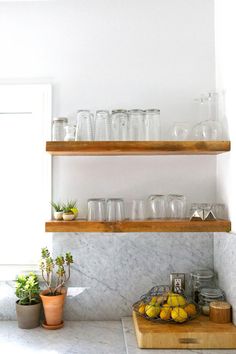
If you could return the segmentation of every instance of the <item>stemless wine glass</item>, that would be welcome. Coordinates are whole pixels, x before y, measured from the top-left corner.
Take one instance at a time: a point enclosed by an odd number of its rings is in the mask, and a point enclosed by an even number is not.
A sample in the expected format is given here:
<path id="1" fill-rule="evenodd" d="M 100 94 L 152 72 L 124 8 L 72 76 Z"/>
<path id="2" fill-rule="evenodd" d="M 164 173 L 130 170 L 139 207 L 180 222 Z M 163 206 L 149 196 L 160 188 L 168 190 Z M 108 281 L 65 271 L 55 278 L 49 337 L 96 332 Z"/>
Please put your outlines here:
<path id="1" fill-rule="evenodd" d="M 119 141 L 125 141 L 129 140 L 129 123 L 128 114 L 126 110 L 118 109 L 120 110 L 113 110 L 112 113 L 112 119 L 111 117 L 112 124 L 111 122 L 112 128 L 112 140 Z"/>
<path id="2" fill-rule="evenodd" d="M 89 141 L 93 140 L 93 114 L 91 114 L 89 110 L 79 110 L 77 113 L 77 118 L 76 135 L 75 140 L 85 141 Z"/>
<path id="3" fill-rule="evenodd" d="M 145 136 L 146 140 L 151 141 L 161 140 L 160 139 L 160 110 L 158 109 L 149 109 L 145 111 L 145 131 L 146 135 Z"/>
<path id="4" fill-rule="evenodd" d="M 223 128 L 221 123 L 217 121 L 213 121 L 209 120 L 207 121 L 201 122 L 194 126 L 193 129 L 193 135 L 194 139 L 199 140 L 220 140 L 222 137 Z"/>
<path id="5" fill-rule="evenodd" d="M 125 219 L 124 202 L 124 200 L 119 198 L 112 198 L 107 200 L 107 214 L 106 212 L 107 218 L 106 216 L 107 221 L 121 221 Z"/>
<path id="6" fill-rule="evenodd" d="M 189 127 L 189 123 L 185 122 L 175 122 L 172 127 L 171 132 L 171 136 L 173 140 L 179 141 L 183 141 L 188 139 L 189 137 L 190 129 Z"/>
<path id="7" fill-rule="evenodd" d="M 141 199 L 136 199 L 132 201 L 131 214 L 131 219 L 134 220 L 142 220 L 146 219 L 146 204 L 145 200 Z"/>
<path id="8" fill-rule="evenodd" d="M 168 210 L 168 214 L 169 218 L 177 219 L 181 219 L 185 217 L 186 207 L 186 200 L 185 196 L 181 195 L 177 195 L 171 194 L 167 196 Z"/>
<path id="9" fill-rule="evenodd" d="M 148 213 L 148 217 L 152 219 L 156 219 L 165 218 L 166 216 L 165 197 L 164 195 L 152 195 L 148 197 L 147 203 Z"/>
<path id="10" fill-rule="evenodd" d="M 144 110 L 134 109 L 129 111 L 129 132 L 130 140 L 133 141 L 140 141 L 145 140 L 145 121 Z"/>
<path id="11" fill-rule="evenodd" d="M 107 141 L 111 140 L 111 128 L 110 115 L 108 110 L 100 110 L 96 111 L 95 125 L 94 140 L 97 141 Z"/>
<path id="12" fill-rule="evenodd" d="M 104 221 L 105 219 L 105 199 L 101 198 L 96 198 L 94 199 L 89 199 L 88 202 L 88 220 L 91 221 Z"/>

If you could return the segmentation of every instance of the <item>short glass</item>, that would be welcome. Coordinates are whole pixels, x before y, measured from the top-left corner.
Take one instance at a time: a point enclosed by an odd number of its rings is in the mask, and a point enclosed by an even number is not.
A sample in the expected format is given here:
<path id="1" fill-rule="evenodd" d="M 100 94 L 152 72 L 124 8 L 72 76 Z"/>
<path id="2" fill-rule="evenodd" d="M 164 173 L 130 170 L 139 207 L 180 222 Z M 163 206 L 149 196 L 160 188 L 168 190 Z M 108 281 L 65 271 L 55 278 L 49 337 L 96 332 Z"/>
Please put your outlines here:
<path id="1" fill-rule="evenodd" d="M 186 200 L 185 196 L 181 195 L 168 195 L 167 197 L 167 201 L 168 217 L 174 219 L 181 219 L 185 218 L 186 208 Z"/>
<path id="2" fill-rule="evenodd" d="M 145 137 L 146 139 L 144 140 L 153 141 L 160 140 L 160 134 L 161 136 L 160 129 L 160 110 L 158 109 L 149 109 L 145 111 Z"/>
<path id="3" fill-rule="evenodd" d="M 125 219 L 124 202 L 124 200 L 119 198 L 112 198 L 107 200 L 107 204 L 106 219 L 108 221 L 121 221 Z"/>
<path id="4" fill-rule="evenodd" d="M 219 203 L 217 203 L 212 205 L 212 209 L 214 214 L 217 219 L 227 219 L 226 210 L 225 204 Z"/>
<path id="5" fill-rule="evenodd" d="M 136 199 L 132 201 L 131 212 L 131 220 L 142 220 L 146 219 L 146 201 L 142 199 Z"/>
<path id="6" fill-rule="evenodd" d="M 148 197 L 147 203 L 148 217 L 152 219 L 161 219 L 166 217 L 166 213 L 165 196 L 163 195 L 152 195 Z"/>
<path id="7" fill-rule="evenodd" d="M 199 123 L 193 127 L 192 133 L 194 141 L 195 140 L 201 140 L 205 141 L 210 140 L 218 140 L 222 139 L 223 131 L 222 124 L 218 121 L 208 120 Z"/>
<path id="8" fill-rule="evenodd" d="M 97 111 L 96 112 L 95 123 L 94 140 L 97 141 L 107 141 L 111 140 L 111 127 L 110 116 L 109 111 L 105 110 L 99 110 Z"/>
<path id="9" fill-rule="evenodd" d="M 106 216 L 106 208 L 105 199 L 101 198 L 96 198 L 94 199 L 89 199 L 88 202 L 88 221 L 104 221 Z"/>
<path id="10" fill-rule="evenodd" d="M 91 114 L 89 110 L 79 110 L 77 113 L 77 118 L 76 133 L 75 140 L 84 141 L 92 141 L 93 139 L 93 114 Z"/>
<path id="11" fill-rule="evenodd" d="M 175 122 L 172 127 L 171 130 L 171 138 L 176 141 L 181 141 L 188 140 L 190 133 L 190 128 L 189 123 L 185 122 Z"/>
<path id="12" fill-rule="evenodd" d="M 144 112 L 143 110 L 135 109 L 133 110 L 131 110 L 128 112 L 129 116 L 129 140 L 134 141 L 141 141 L 145 140 L 145 117 Z"/>

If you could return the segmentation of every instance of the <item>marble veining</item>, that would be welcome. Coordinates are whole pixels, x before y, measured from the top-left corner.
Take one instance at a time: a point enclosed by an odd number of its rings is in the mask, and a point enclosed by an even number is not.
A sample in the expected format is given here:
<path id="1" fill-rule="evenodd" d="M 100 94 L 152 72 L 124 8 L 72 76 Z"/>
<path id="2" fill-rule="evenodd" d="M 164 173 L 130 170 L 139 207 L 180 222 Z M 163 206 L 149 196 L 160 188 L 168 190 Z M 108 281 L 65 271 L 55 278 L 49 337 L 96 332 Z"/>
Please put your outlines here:
<path id="1" fill-rule="evenodd" d="M 231 304 L 233 308 L 233 321 L 236 326 L 236 235 L 232 233 L 216 233 L 214 236 L 214 267 L 216 272 L 218 273 L 219 285 L 226 293 L 227 299 Z"/>
<path id="2" fill-rule="evenodd" d="M 133 322 L 131 317 L 126 317 L 128 318 L 122 318 L 122 322 L 124 334 L 125 343 L 126 347 L 126 353 L 129 354 L 184 354 L 235 354 L 235 349 L 231 350 L 201 350 L 197 349 L 189 350 L 188 349 L 182 350 L 178 349 L 180 350 L 156 349 L 155 350 L 149 349 L 140 349 L 138 348 L 134 329 Z"/>
<path id="3" fill-rule="evenodd" d="M 131 316 L 131 306 L 137 299 L 154 285 L 169 283 L 169 274 L 174 271 L 187 273 L 194 269 L 209 267 L 213 268 L 213 234 L 183 233 L 123 233 L 119 234 L 105 233 L 100 234 L 94 233 L 80 233 L 66 234 L 62 233 L 53 235 L 53 251 L 55 255 L 68 250 L 72 252 L 75 262 L 73 266 L 69 286 L 84 287 L 84 291 L 79 296 L 68 297 L 65 309 L 65 319 L 70 320 L 117 320 L 125 316 Z"/>

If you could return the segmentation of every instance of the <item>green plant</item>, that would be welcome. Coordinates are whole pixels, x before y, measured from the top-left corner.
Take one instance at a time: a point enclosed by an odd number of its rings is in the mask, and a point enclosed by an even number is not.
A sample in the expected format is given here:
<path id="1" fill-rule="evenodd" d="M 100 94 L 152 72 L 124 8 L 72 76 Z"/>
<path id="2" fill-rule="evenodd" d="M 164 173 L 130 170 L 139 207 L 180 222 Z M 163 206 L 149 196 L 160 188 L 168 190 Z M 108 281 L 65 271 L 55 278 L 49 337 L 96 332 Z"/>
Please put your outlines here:
<path id="1" fill-rule="evenodd" d="M 51 202 L 51 206 L 53 207 L 56 212 L 62 212 L 63 210 L 63 205 L 62 207 L 61 203 L 57 202 L 59 203 L 53 202 Z"/>
<path id="2" fill-rule="evenodd" d="M 77 201 L 73 200 L 69 201 L 67 203 L 63 203 L 62 206 L 64 212 L 67 213 L 71 213 L 71 212 L 75 214 L 78 212 L 77 205 Z"/>
<path id="3" fill-rule="evenodd" d="M 70 276 L 70 266 L 73 262 L 73 258 L 70 252 L 67 252 L 64 257 L 61 255 L 55 258 L 55 260 L 51 257 L 50 253 L 47 247 L 41 249 L 41 254 L 40 267 L 42 274 L 43 279 L 49 291 L 49 295 L 54 295 L 61 294 L 61 290 L 65 283 L 69 280 Z M 55 266 L 56 267 L 55 274 L 54 271 Z"/>
<path id="4" fill-rule="evenodd" d="M 37 275 L 32 272 L 27 275 L 22 275 L 24 274 L 18 275 L 18 276 L 16 280 L 16 288 L 15 293 L 19 300 L 19 304 L 22 305 L 30 305 L 35 304 L 40 302 L 39 294 L 40 290 L 39 281 Z"/>

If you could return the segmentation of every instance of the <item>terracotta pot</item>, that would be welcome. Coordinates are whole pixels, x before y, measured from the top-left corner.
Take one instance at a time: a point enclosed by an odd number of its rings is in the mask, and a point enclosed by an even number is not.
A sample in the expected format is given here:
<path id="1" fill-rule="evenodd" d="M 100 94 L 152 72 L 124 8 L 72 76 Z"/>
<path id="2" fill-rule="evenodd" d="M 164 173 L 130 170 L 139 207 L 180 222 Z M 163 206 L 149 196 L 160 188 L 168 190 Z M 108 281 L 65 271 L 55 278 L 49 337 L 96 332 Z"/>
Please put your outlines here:
<path id="1" fill-rule="evenodd" d="M 62 289 L 62 290 L 60 295 L 56 295 L 52 296 L 47 295 L 49 292 L 49 290 L 45 290 L 40 293 L 40 296 L 43 304 L 44 312 L 46 323 L 46 325 L 51 326 L 59 325 L 62 323 L 63 319 L 64 304 L 66 295 L 66 288 Z"/>
<path id="2" fill-rule="evenodd" d="M 30 329 L 38 327 L 40 324 L 40 315 L 41 303 L 30 305 L 20 305 L 18 300 L 16 303 L 16 311 L 18 323 L 18 327 L 24 329 Z"/>

